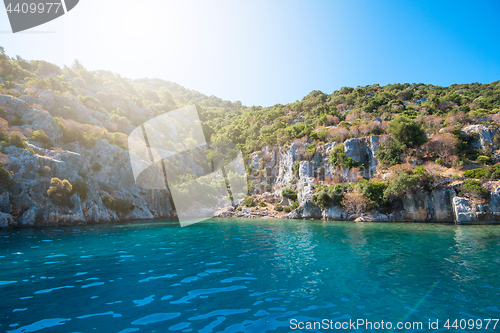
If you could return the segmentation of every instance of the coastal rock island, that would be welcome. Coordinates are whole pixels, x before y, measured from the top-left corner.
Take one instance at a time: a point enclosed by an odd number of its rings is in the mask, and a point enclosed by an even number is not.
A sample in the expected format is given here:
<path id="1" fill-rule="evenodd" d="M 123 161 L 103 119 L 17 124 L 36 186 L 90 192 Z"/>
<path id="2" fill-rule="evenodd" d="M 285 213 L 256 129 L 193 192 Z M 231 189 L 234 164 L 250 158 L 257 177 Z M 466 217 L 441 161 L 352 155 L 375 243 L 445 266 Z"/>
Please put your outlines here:
<path id="1" fill-rule="evenodd" d="M 32 61 L 7 56 L 2 47 L 0 56 L 0 227 L 27 227 L 45 225 L 98 223 L 128 220 L 175 218 L 175 208 L 168 189 L 144 189 L 136 185 L 131 166 L 127 139 L 132 130 L 154 117 L 190 104 L 196 105 L 207 141 L 235 143 L 243 151 L 249 196 L 217 212 L 218 217 L 309 219 L 388 222 L 395 221 L 446 222 L 461 224 L 500 224 L 500 80 L 489 84 L 456 84 L 444 87 L 413 83 L 344 87 L 329 94 L 316 90 L 294 103 L 267 107 L 242 105 L 187 89 L 175 83 L 158 79 L 129 80 L 107 71 L 90 71 L 77 61 L 70 67 L 61 68 L 45 61 Z M 199 167 L 194 160 L 182 162 L 178 167 L 187 170 Z"/>

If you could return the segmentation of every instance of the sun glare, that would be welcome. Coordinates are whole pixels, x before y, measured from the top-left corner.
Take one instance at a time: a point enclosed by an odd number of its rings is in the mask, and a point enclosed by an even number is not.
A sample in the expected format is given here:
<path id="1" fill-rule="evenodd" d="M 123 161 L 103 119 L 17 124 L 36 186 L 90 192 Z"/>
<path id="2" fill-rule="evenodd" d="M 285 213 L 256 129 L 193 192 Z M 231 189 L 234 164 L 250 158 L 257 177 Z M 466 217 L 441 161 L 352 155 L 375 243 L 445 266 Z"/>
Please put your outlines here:
<path id="1" fill-rule="evenodd" d="M 174 76 L 182 75 L 191 66 L 196 53 L 202 51 L 198 48 L 199 42 L 199 21 L 189 3 L 181 3 L 169 1 L 158 1 L 140 4 L 130 1 L 110 1 L 101 4 L 102 8 L 94 21 L 89 22 L 87 32 L 81 37 L 88 40 L 86 44 L 97 52 L 102 53 L 103 63 L 109 63 L 109 58 L 113 58 L 114 70 L 121 72 L 131 66 L 141 71 L 141 63 L 148 67 L 152 61 L 160 61 L 163 71 L 167 70 Z M 154 73 L 144 73 L 148 75 L 154 75 Z"/>

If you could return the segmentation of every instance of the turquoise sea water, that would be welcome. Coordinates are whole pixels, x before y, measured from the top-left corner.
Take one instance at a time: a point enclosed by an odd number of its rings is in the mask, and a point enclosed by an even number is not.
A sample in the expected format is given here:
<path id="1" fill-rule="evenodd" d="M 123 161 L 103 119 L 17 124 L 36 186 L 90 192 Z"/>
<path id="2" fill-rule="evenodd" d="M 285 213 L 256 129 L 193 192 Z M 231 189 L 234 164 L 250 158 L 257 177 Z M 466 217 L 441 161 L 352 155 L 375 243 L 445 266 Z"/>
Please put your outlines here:
<path id="1" fill-rule="evenodd" d="M 298 322 L 329 320 L 340 322 L 362 319 L 374 322 L 422 322 L 426 332 L 429 320 L 439 320 L 439 332 L 500 332 L 500 326 L 477 329 L 443 329 L 445 320 L 500 318 L 500 227 L 399 223 L 361 223 L 264 220 L 214 220 L 183 228 L 169 221 L 0 231 L 0 332 L 310 332 L 290 327 L 292 319 Z M 412 332 L 416 330 L 380 329 L 372 332 Z M 355 332 L 370 332 L 362 327 Z M 311 331 L 328 332 L 328 328 Z"/>

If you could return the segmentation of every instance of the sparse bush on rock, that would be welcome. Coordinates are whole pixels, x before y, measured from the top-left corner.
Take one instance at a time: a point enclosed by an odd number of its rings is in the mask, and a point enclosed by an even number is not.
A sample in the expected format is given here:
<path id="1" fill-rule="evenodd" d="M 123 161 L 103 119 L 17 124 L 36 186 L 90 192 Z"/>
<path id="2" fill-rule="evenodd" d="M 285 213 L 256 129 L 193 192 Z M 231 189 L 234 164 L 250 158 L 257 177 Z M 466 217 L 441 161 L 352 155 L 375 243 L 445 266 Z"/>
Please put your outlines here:
<path id="1" fill-rule="evenodd" d="M 47 191 L 48 197 L 56 204 L 66 206 L 73 208 L 70 200 L 71 194 L 73 188 L 68 180 L 62 180 L 58 178 L 51 178 L 51 185 Z"/>
<path id="2" fill-rule="evenodd" d="M 293 189 L 286 187 L 287 188 L 283 188 L 281 193 L 282 197 L 294 200 L 297 198 L 297 193 Z"/>
<path id="3" fill-rule="evenodd" d="M 465 179 L 461 187 L 461 190 L 459 194 L 461 196 L 465 196 L 469 198 L 479 200 L 488 198 L 490 193 L 487 189 L 483 187 L 481 183 L 475 180 L 469 179 Z"/>
<path id="4" fill-rule="evenodd" d="M 242 204 L 246 207 L 253 207 L 254 205 L 254 199 L 251 197 L 247 197 L 243 199 Z"/>

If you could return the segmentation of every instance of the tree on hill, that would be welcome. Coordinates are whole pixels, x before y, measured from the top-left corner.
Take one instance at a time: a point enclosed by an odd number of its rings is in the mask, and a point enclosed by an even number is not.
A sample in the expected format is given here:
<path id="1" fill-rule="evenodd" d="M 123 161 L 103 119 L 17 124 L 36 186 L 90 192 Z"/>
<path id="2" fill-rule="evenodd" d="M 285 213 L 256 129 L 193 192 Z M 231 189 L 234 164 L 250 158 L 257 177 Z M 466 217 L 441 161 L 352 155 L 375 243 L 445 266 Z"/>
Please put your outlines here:
<path id="1" fill-rule="evenodd" d="M 417 122 L 415 120 L 409 119 L 403 116 L 399 116 L 393 120 L 389 124 L 389 128 L 388 130 L 394 140 L 398 143 L 408 148 L 414 148 L 418 147 L 427 142 L 427 136 L 421 125 Z"/>

